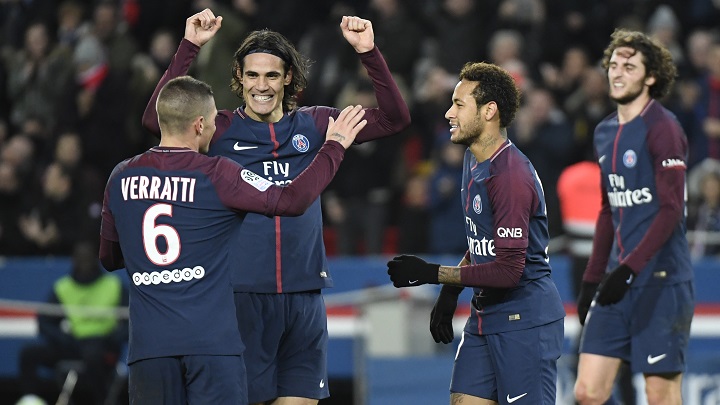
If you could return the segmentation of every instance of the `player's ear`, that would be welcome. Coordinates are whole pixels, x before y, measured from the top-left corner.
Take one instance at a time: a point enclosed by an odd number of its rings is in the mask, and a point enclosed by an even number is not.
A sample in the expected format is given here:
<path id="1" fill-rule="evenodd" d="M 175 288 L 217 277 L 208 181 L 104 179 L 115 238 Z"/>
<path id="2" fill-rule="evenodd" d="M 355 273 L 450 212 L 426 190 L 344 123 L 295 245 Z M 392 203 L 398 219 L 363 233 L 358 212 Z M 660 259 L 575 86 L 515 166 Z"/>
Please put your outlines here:
<path id="1" fill-rule="evenodd" d="M 656 78 L 653 76 L 647 76 L 645 79 L 644 84 L 647 86 L 651 86 L 655 84 L 656 82 Z"/>
<path id="2" fill-rule="evenodd" d="M 485 109 L 483 117 L 488 121 L 492 120 L 496 115 L 498 111 L 497 105 L 495 101 L 491 101 L 486 104 L 485 105 Z"/>
<path id="3" fill-rule="evenodd" d="M 202 134 L 205 125 L 203 116 L 197 116 L 193 121 L 193 125 L 195 132 L 196 136 L 198 136 Z"/>
<path id="4" fill-rule="evenodd" d="M 292 69 L 290 69 L 286 72 L 284 80 L 284 85 L 289 85 L 292 81 L 293 73 Z"/>

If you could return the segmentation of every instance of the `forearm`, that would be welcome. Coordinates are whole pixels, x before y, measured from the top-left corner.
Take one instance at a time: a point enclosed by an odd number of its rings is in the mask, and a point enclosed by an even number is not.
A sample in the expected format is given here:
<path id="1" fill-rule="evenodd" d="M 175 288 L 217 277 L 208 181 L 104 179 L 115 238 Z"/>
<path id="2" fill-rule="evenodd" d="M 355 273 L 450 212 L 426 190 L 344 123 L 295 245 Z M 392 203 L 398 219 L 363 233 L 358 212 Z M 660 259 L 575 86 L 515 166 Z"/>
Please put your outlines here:
<path id="1" fill-rule="evenodd" d="M 612 215 L 606 194 L 603 189 L 603 204 L 597 221 L 593 238 L 592 252 L 583 276 L 583 281 L 591 283 L 599 283 L 603 278 L 614 239 L 614 229 L 612 219 Z"/>
<path id="2" fill-rule="evenodd" d="M 365 118 L 369 123 L 358 135 L 355 141 L 359 143 L 395 134 L 406 128 L 410 123 L 410 114 L 409 109 L 380 51 L 376 47 L 370 51 L 360 55 L 362 63 L 366 69 L 371 80 L 372 80 L 376 98 L 378 103 L 378 108 L 372 108 L 366 109 Z"/>
<path id="3" fill-rule="evenodd" d="M 142 121 L 143 127 L 155 135 L 159 137 L 160 131 L 156 109 L 156 102 L 160 91 L 167 82 L 174 78 L 187 74 L 191 64 L 201 48 L 188 41 L 183 38 L 175 54 L 172 59 L 168 68 L 158 83 L 149 101 L 143 114 Z"/>
<path id="4" fill-rule="evenodd" d="M 525 248 L 497 248 L 496 260 L 487 263 L 479 264 L 470 264 L 465 260 L 458 266 L 440 266 L 439 270 L 438 281 L 443 284 L 459 285 L 477 287 L 509 288 L 517 285 L 523 273 L 525 261 Z"/>

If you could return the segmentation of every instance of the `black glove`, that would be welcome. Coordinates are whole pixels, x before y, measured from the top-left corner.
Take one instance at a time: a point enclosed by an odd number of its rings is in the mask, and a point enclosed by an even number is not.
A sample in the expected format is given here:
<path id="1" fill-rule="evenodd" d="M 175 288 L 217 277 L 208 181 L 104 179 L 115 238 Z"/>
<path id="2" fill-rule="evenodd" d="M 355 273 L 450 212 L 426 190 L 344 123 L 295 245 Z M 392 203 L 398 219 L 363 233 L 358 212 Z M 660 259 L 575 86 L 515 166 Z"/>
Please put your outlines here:
<path id="1" fill-rule="evenodd" d="M 393 258 L 388 264 L 388 273 L 394 286 L 398 288 L 410 286 L 418 286 L 424 284 L 438 284 L 438 275 L 439 265 L 425 262 L 424 260 L 416 256 L 410 255 L 402 255 Z"/>
<path id="2" fill-rule="evenodd" d="M 581 325 L 584 325 L 588 312 L 597 289 L 600 283 L 582 282 L 581 288 L 577 300 L 577 306 L 578 318 Z"/>
<path id="3" fill-rule="evenodd" d="M 453 341 L 454 337 L 452 322 L 453 317 L 456 310 L 458 297 L 464 287 L 450 286 L 443 286 L 432 310 L 430 321 L 430 331 L 436 343 L 442 343 L 447 344 Z"/>
<path id="4" fill-rule="evenodd" d="M 598 289 L 597 303 L 604 306 L 607 305 L 614 304 L 621 300 L 636 277 L 631 268 L 626 265 L 622 264 L 605 276 Z"/>

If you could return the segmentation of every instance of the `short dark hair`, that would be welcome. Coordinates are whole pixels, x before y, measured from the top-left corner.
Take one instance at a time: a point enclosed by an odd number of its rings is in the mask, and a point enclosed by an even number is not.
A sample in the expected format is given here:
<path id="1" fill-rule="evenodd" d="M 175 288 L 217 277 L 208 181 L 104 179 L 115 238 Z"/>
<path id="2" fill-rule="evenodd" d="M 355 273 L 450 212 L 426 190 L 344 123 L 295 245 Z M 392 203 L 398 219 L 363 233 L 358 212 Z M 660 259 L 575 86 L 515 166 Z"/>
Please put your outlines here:
<path id="1" fill-rule="evenodd" d="M 207 116 L 211 112 L 214 102 L 212 88 L 206 83 L 188 76 L 180 76 L 169 81 L 165 84 L 159 93 L 156 105 L 159 123 L 162 131 L 179 132 L 184 131 L 187 126 L 198 116 Z"/>
<path id="2" fill-rule="evenodd" d="M 291 82 L 285 86 L 283 101 L 283 111 L 290 111 L 296 107 L 298 94 L 307 86 L 308 69 L 310 62 L 300 54 L 289 40 L 280 33 L 267 29 L 252 31 L 243 41 L 233 56 L 231 88 L 236 95 L 241 98 L 243 89 L 241 78 L 244 68 L 244 59 L 248 54 L 261 52 L 274 55 L 282 59 L 285 74 L 292 72 Z"/>
<path id="3" fill-rule="evenodd" d="M 649 94 L 651 98 L 658 99 L 667 95 L 671 90 L 677 74 L 677 69 L 672 59 L 671 53 L 658 41 L 641 32 L 624 29 L 616 29 L 611 36 L 611 42 L 605 50 L 602 61 L 602 66 L 607 72 L 613 52 L 618 48 L 623 47 L 627 47 L 642 53 L 642 61 L 646 68 L 646 75 L 655 78 L 655 83 L 649 87 Z"/>
<path id="4" fill-rule="evenodd" d="M 513 78 L 507 71 L 496 65 L 483 62 L 469 62 L 464 65 L 459 76 L 460 80 L 465 80 L 479 83 L 471 93 L 475 99 L 477 108 L 493 100 L 497 104 L 500 115 L 500 127 L 505 128 L 511 124 L 515 116 L 520 104 L 520 92 Z"/>

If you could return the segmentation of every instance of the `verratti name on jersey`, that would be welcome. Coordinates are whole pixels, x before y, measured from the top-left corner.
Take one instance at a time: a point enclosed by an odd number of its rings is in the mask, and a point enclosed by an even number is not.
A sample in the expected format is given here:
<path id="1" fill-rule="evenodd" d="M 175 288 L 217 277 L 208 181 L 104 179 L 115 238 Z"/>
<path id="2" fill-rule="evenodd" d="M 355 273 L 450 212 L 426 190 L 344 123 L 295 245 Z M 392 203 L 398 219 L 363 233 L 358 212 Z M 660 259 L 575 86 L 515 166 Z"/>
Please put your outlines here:
<path id="1" fill-rule="evenodd" d="M 194 202 L 196 178 L 173 176 L 169 177 L 165 176 L 161 177 L 155 176 L 129 176 L 121 179 L 121 188 L 124 201 L 143 199 L 189 202 Z"/>

